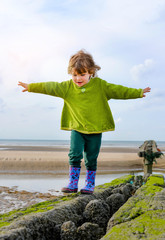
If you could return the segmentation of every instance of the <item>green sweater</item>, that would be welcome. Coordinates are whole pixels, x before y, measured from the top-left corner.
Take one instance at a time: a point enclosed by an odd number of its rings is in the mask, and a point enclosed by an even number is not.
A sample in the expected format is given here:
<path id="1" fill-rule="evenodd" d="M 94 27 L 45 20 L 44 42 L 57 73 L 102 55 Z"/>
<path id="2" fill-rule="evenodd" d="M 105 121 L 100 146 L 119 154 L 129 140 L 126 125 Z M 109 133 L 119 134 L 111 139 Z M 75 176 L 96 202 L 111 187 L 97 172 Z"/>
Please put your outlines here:
<path id="1" fill-rule="evenodd" d="M 56 82 L 49 82 L 33 83 L 28 85 L 28 91 L 31 92 L 46 94 L 58 97 L 64 99 L 64 103 L 61 120 L 61 129 L 66 130 L 76 130 L 80 132 L 88 134 L 105 132 L 108 131 L 113 131 L 115 128 L 113 117 L 107 100 L 114 99 L 132 99 L 139 98 L 143 96 L 143 89 L 135 89 L 109 83 L 99 78 L 92 78 L 88 83 L 81 87 L 78 87 L 72 80 L 64 81 L 60 83 Z"/>

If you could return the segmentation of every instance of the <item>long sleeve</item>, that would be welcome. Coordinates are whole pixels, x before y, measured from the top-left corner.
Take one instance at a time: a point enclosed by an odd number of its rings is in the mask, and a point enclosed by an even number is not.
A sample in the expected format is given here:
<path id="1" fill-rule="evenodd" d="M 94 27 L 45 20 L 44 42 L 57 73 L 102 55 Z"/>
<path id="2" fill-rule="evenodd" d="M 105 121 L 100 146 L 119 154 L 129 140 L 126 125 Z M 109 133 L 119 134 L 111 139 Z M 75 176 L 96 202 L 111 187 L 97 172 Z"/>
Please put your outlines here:
<path id="1" fill-rule="evenodd" d="M 93 134 L 110 131 L 114 131 L 115 125 L 113 117 L 108 101 L 110 99 L 131 99 L 138 98 L 142 97 L 143 91 L 142 89 L 136 89 L 132 88 L 124 87 L 120 85 L 111 84 L 99 78 L 91 78 L 89 82 L 83 86 L 79 87 L 71 80 L 60 83 L 54 82 L 38 83 L 30 84 L 28 91 L 33 92 L 47 94 L 54 96 L 60 97 L 64 99 L 64 104 L 62 112 L 61 123 L 61 129 L 66 130 L 75 130 L 87 134 Z"/>
<path id="2" fill-rule="evenodd" d="M 103 80 L 102 82 L 102 86 L 108 100 L 111 99 L 130 99 L 141 98 L 143 95 L 143 90 L 141 89 L 131 88 L 120 85 L 112 84 L 107 82 Z"/>
<path id="3" fill-rule="evenodd" d="M 32 83 L 28 85 L 28 91 L 31 92 L 45 94 L 54 96 L 59 97 L 65 99 L 65 97 L 69 88 L 70 82 L 71 81 L 65 81 L 60 83 L 58 82 L 44 82 L 36 83 Z"/>

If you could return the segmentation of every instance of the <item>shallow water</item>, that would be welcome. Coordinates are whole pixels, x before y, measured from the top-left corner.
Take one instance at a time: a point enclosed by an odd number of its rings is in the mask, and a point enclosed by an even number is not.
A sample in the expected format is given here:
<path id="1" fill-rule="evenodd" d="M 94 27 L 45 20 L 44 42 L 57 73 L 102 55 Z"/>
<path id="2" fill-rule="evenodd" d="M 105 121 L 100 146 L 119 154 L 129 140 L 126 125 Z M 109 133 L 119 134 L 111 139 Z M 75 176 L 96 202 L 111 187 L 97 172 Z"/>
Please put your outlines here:
<path id="1" fill-rule="evenodd" d="M 62 187 L 66 185 L 68 182 L 68 176 L 66 175 L 17 175 L 1 174 L 0 177 L 0 186 L 10 187 L 17 186 L 19 191 L 23 190 L 31 192 L 39 192 L 44 193 L 56 191 L 60 191 Z M 116 174 L 111 174 L 97 175 L 96 178 L 96 185 L 104 184 L 105 183 L 110 182 L 113 180 L 129 173 L 114 173 Z M 85 175 L 81 175 L 83 176 L 80 176 L 79 184 L 79 188 L 83 188 L 85 180 Z M 141 172 L 137 172 L 139 173 L 135 173 L 135 175 L 139 175 L 144 174 Z"/>
<path id="2" fill-rule="evenodd" d="M 66 175 L 19 175 L 11 174 L 13 175 L 5 174 L 0 174 L 0 186 L 11 187 L 16 186 L 19 191 L 23 190 L 31 192 L 39 192 L 43 193 L 54 192 L 60 191 L 63 186 L 67 185 L 68 181 L 68 176 Z M 96 175 L 96 186 L 102 184 L 109 182 L 110 182 L 115 179 L 125 175 L 130 174 L 130 172 L 128 173 L 124 173 L 106 174 Z M 85 179 L 85 175 L 80 175 L 79 185 L 79 189 L 83 187 L 84 185 Z M 134 175 L 143 175 L 143 172 L 135 172 Z M 153 174 L 163 174 L 165 177 L 165 173 L 157 172 L 153 172 Z"/>
<path id="3" fill-rule="evenodd" d="M 36 192 L 34 191 L 45 193 L 53 190 L 60 191 L 62 187 L 66 185 L 68 181 L 68 176 L 66 175 L 55 175 L 57 176 L 49 175 L 10 175 L 6 174 L 8 175 L 0 175 L 0 186 L 4 186 L 9 187 L 17 186 L 19 191 L 20 190 L 24 190 L 32 192 Z M 113 180 L 124 175 L 126 175 L 126 173 L 116 173 L 118 174 L 113 174 L 97 175 L 96 178 L 96 185 L 99 185 Z M 81 175 L 83 176 L 80 176 L 79 184 L 79 188 L 83 187 L 85 179 L 85 175 Z"/>

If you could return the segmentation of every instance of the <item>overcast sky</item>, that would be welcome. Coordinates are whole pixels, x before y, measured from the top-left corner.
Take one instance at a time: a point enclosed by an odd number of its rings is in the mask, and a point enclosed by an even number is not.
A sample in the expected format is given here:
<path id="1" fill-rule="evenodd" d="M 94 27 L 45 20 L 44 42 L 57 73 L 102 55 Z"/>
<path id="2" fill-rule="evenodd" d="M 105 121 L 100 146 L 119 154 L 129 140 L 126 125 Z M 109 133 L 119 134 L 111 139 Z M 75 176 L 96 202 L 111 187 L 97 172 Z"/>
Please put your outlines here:
<path id="1" fill-rule="evenodd" d="M 149 139 L 160 140 L 165 140 L 165 17 L 165 0 L 51 0 L 0 0 L 0 139 L 69 139 L 70 132 L 60 130 L 60 122 L 63 100 L 45 95 L 30 93 L 21 93 L 22 88 L 17 86 L 18 80 L 28 83 L 46 81 L 63 81 L 71 78 L 67 73 L 68 62 L 71 55 L 83 48 L 92 54 L 97 64 L 102 67 L 98 73 L 99 77 L 109 82 L 130 87 L 140 88 L 151 87 L 152 92 L 147 94 L 147 98 L 132 100 L 113 100 L 109 101 L 116 125 L 116 131 L 103 134 L 103 140 L 145 140 Z"/>

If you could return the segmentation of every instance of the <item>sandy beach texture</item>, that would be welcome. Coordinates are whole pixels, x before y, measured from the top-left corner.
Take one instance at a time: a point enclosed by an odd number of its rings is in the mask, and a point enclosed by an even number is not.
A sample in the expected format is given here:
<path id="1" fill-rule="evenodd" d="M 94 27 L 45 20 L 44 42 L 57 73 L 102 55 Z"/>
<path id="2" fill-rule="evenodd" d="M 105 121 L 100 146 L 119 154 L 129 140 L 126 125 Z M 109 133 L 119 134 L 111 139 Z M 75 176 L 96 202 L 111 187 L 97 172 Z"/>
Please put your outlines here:
<path id="1" fill-rule="evenodd" d="M 69 149 L 61 147 L 43 147 L 13 146 L 9 146 L 5 149 L 1 149 L 0 154 L 0 173 L 29 173 L 52 173 L 67 174 L 69 166 L 68 161 L 68 155 Z M 142 170 L 143 168 L 143 158 L 140 158 L 137 153 L 138 149 L 137 148 L 107 147 L 102 147 L 98 159 L 98 173 L 105 173 Z M 157 170 L 165 170 L 165 155 L 163 157 L 157 160 L 157 165 L 155 162 L 152 169 Z M 86 171 L 84 165 L 84 160 L 82 160 L 82 170 Z M 160 150 L 165 151 L 165 148 Z"/>

